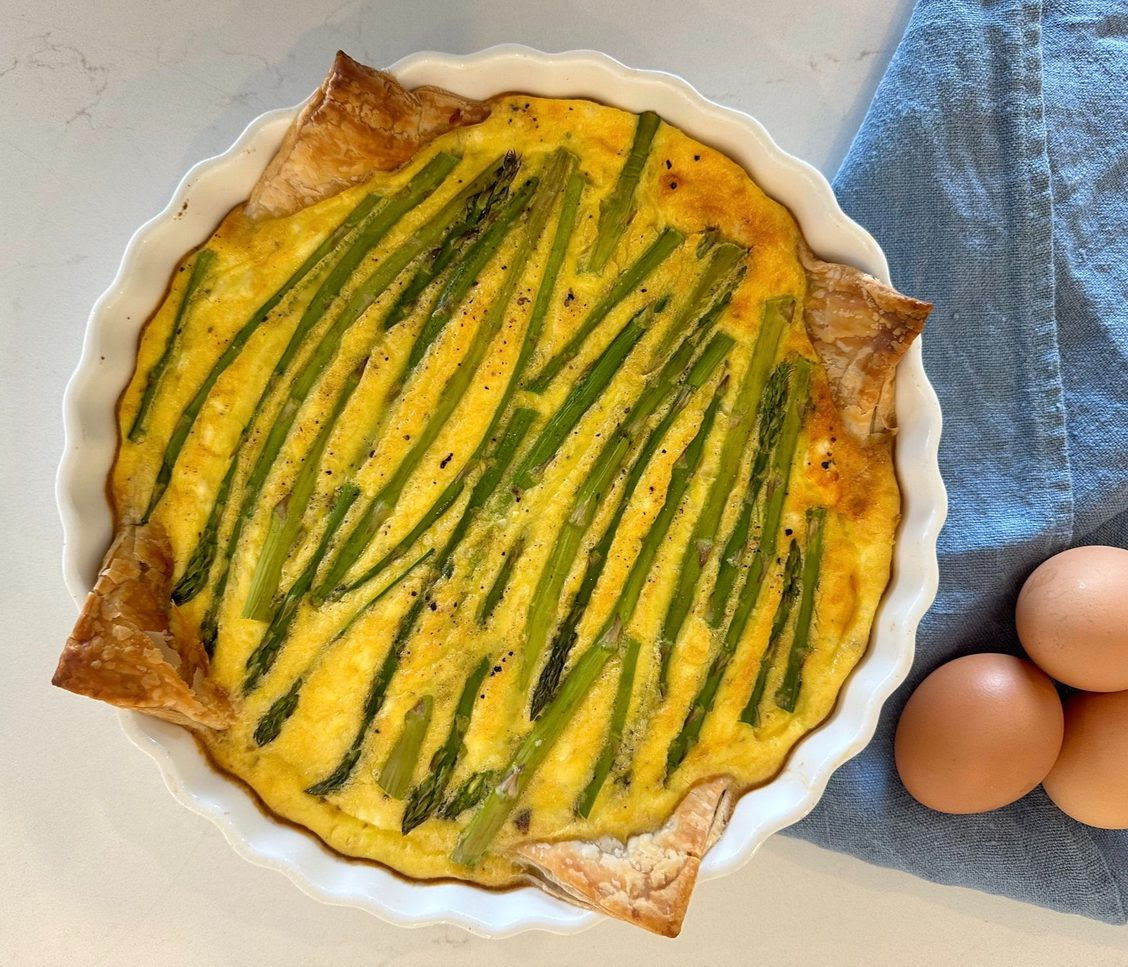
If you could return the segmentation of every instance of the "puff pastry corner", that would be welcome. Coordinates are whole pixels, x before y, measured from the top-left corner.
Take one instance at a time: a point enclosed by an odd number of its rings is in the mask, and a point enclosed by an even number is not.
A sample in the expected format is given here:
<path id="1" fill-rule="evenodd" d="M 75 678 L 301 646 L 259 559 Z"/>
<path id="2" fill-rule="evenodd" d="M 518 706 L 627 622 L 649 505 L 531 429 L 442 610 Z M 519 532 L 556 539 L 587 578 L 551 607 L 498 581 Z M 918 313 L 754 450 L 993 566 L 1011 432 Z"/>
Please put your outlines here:
<path id="1" fill-rule="evenodd" d="M 248 218 L 257 219 L 289 215 L 370 178 L 375 172 L 393 170 L 411 159 L 424 144 L 454 128 L 483 121 L 489 114 L 489 106 L 430 86 L 407 91 L 391 74 L 362 65 L 339 50 L 331 70 L 288 130 L 281 145 L 253 189 L 244 210 Z"/>
<path id="2" fill-rule="evenodd" d="M 721 834 L 731 815 L 733 803 L 732 780 L 721 776 L 698 784 L 689 791 L 666 823 L 656 831 L 634 835 L 624 842 L 606 838 L 595 841 L 530 842 L 515 847 L 515 858 L 546 891 L 584 907 L 601 912 L 668 937 L 678 936 L 697 877 L 702 857 Z"/>
<path id="3" fill-rule="evenodd" d="M 192 729 L 224 729 L 232 722 L 233 712 L 225 694 L 205 680 L 209 660 L 199 640 L 189 632 L 170 599 L 172 559 L 168 538 L 158 524 L 124 525 L 105 556 L 101 572 L 64 647 L 52 680 L 53 685 L 124 708 L 134 709 Z"/>
<path id="4" fill-rule="evenodd" d="M 805 308 L 805 325 L 813 344 L 825 366 L 835 404 L 848 430 L 861 441 L 886 435 L 895 427 L 893 373 L 900 359 L 920 333 L 932 308 L 931 304 L 905 295 L 854 267 L 842 264 L 825 262 L 816 257 L 804 243 L 799 244 L 799 256 L 808 277 L 808 290 Z"/>

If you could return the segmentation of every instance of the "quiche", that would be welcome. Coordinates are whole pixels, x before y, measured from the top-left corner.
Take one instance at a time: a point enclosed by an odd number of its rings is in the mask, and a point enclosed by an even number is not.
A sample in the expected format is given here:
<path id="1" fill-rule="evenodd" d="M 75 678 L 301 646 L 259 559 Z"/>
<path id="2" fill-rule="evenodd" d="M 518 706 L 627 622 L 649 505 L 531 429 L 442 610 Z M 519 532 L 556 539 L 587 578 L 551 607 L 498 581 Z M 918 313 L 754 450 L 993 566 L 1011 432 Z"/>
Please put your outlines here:
<path id="1" fill-rule="evenodd" d="M 659 119 L 584 100 L 505 94 L 480 103 L 431 87 L 413 91 L 340 53 L 327 79 L 299 114 L 247 201 L 230 212 L 203 246 L 185 255 L 141 336 L 134 375 L 119 401 L 120 444 L 109 487 L 118 534 L 58 665 L 55 684 L 192 728 L 213 764 L 246 783 L 273 814 L 305 827 L 333 849 L 419 879 L 453 877 L 496 888 L 531 881 L 564 898 L 671 936 L 679 931 L 702 857 L 718 837 L 740 793 L 771 780 L 797 741 L 830 713 L 843 681 L 864 651 L 889 573 L 900 499 L 893 463 L 893 371 L 930 309 L 850 267 L 823 262 L 807 246 L 793 217 L 729 158 Z"/>

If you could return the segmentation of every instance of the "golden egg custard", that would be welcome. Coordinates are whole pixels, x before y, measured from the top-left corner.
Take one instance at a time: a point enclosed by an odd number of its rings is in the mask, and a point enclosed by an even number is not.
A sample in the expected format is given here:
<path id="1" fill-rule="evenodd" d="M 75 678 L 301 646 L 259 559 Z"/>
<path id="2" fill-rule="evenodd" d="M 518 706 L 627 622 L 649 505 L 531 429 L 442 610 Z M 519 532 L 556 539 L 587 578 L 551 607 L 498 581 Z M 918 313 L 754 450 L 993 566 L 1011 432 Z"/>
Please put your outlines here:
<path id="1" fill-rule="evenodd" d="M 892 462 L 892 370 L 929 310 L 860 273 L 813 257 L 788 210 L 765 195 L 735 162 L 659 119 L 585 101 L 504 95 L 479 104 L 433 88 L 411 92 L 343 56 L 296 122 L 250 198 L 183 260 L 139 341 L 135 374 L 119 401 L 120 447 L 110 486 L 119 535 L 61 660 L 55 683 L 193 727 L 215 763 L 247 783 L 273 813 L 306 827 L 335 849 L 417 878 L 456 877 L 495 887 L 533 879 L 554 893 L 667 934 L 678 931 L 701 857 L 719 834 L 737 795 L 774 777 L 794 743 L 829 714 L 843 680 L 864 650 L 889 571 L 900 498 Z"/>

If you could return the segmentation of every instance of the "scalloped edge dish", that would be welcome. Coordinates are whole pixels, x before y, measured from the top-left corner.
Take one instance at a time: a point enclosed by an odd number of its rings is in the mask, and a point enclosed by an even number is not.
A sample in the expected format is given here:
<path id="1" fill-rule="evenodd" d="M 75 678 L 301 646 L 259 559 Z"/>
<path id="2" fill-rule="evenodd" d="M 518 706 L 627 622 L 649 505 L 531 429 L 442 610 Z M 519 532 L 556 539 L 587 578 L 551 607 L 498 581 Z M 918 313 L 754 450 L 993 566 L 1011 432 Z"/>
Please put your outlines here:
<path id="1" fill-rule="evenodd" d="M 253 121 L 229 150 L 190 169 L 165 209 L 133 234 L 113 283 L 94 305 L 86 330 L 83 354 L 64 395 L 65 448 L 57 479 L 57 498 L 64 529 L 64 577 L 76 605 L 86 597 L 112 533 L 104 485 L 118 444 L 114 404 L 132 372 L 139 329 L 162 296 L 177 259 L 208 236 L 229 209 L 245 200 L 299 107 L 267 112 Z M 904 679 L 912 662 L 916 627 L 935 596 L 938 578 L 935 544 L 948 508 L 936 458 L 942 421 L 939 404 L 925 373 L 918 339 L 898 366 L 896 391 L 897 435 L 895 461 L 903 502 L 891 580 L 876 616 L 869 648 L 844 685 L 833 713 L 795 747 L 778 777 L 741 797 L 729 826 L 702 863 L 701 878 L 713 878 L 743 866 L 770 834 L 804 817 L 818 801 L 833 771 L 865 746 L 874 733 L 883 702 Z M 586 97 L 635 112 L 649 109 L 740 163 L 767 193 L 790 208 L 813 250 L 825 259 L 849 263 L 888 283 L 888 266 L 875 240 L 841 211 L 825 178 L 811 166 L 783 152 L 753 117 L 708 101 L 683 80 L 670 74 L 629 68 L 592 50 L 549 54 L 518 45 L 502 45 L 462 57 L 425 51 L 402 59 L 389 69 L 405 86 L 438 85 L 475 99 L 515 90 L 552 97 Z M 307 833 L 267 816 L 243 787 L 212 768 L 188 731 L 136 713 L 122 712 L 119 719 L 127 736 L 156 762 L 170 791 L 182 804 L 213 821 L 238 853 L 252 862 L 282 872 L 309 895 L 326 902 L 359 907 L 400 926 L 452 923 L 484 936 L 503 937 L 534 928 L 572 934 L 603 919 L 528 887 L 498 892 L 459 882 L 411 882 L 380 866 L 348 860 L 329 851 Z"/>

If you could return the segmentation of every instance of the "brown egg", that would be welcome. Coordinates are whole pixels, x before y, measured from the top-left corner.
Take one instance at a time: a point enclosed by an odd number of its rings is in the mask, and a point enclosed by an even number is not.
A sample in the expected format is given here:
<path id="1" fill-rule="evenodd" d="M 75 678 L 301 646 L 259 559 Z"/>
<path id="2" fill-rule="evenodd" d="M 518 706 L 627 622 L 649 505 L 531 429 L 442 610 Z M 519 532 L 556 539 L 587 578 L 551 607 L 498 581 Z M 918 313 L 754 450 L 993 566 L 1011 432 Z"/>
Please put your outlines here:
<path id="1" fill-rule="evenodd" d="M 1047 560 L 1030 574 L 1018 598 L 1016 613 L 1017 632 L 1029 657 L 1052 677 L 1071 686 L 1089 691 L 1118 691 L 1128 689 L 1128 551 L 1103 545 L 1070 549 Z"/>
<path id="2" fill-rule="evenodd" d="M 1043 781 L 1058 755 L 1064 731 L 1061 701 L 1051 680 L 1031 663 L 1005 654 L 986 653 L 962 657 L 945 664 L 928 676 L 910 697 L 900 718 L 895 739 L 895 763 L 908 792 L 923 804 L 941 812 L 965 814 L 993 810 L 1021 798 Z"/>
<path id="3" fill-rule="evenodd" d="M 1128 829 L 1128 690 L 1114 693 L 1078 693 L 1066 703 L 1064 740 L 1059 758 L 1044 783 L 1046 793 L 1066 814 L 1088 825 L 1108 829 Z"/>

